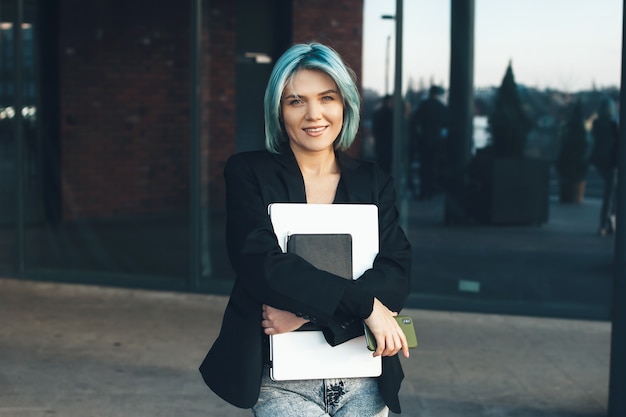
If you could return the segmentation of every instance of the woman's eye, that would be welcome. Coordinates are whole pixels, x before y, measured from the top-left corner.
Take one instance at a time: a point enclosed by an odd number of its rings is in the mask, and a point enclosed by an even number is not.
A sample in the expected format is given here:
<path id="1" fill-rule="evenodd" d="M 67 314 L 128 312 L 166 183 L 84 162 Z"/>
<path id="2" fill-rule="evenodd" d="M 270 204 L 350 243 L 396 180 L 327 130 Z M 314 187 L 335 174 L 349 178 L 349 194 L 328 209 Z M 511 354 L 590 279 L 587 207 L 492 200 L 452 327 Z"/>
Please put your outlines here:
<path id="1" fill-rule="evenodd" d="M 298 99 L 293 99 L 288 102 L 290 106 L 291 105 L 297 105 L 302 104 L 302 100 Z"/>
<path id="2" fill-rule="evenodd" d="M 323 96 L 322 99 L 322 101 L 330 101 L 334 100 L 334 97 L 332 96 Z"/>

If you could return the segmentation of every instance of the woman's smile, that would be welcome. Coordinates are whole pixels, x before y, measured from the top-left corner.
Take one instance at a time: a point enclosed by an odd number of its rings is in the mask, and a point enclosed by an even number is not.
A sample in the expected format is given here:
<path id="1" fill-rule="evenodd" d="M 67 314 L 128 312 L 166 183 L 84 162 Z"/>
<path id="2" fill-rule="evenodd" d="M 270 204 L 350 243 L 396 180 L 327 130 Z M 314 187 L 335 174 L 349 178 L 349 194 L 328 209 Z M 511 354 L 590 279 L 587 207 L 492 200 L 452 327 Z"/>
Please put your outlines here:
<path id="1" fill-rule="evenodd" d="M 322 126 L 318 127 L 311 127 L 303 129 L 305 132 L 312 136 L 317 136 L 322 133 L 324 132 L 327 127 L 328 126 Z"/>

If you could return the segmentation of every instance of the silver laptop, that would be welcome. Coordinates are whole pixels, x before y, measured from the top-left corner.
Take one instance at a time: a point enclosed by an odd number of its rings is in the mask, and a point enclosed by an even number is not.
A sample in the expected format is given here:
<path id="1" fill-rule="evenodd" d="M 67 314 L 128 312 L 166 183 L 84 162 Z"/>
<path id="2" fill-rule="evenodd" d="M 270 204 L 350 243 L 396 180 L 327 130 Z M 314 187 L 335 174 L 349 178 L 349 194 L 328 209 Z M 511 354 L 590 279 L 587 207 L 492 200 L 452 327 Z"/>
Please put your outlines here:
<path id="1" fill-rule="evenodd" d="M 290 380 L 365 377 L 379 376 L 382 371 L 381 357 L 374 358 L 367 348 L 364 335 L 334 347 L 327 343 L 321 331 L 317 330 L 306 330 L 270 336 L 270 377 L 275 380 Z M 274 203 L 269 206 L 268 210 L 274 230 L 283 251 L 287 251 L 287 242 L 290 235 L 297 234 L 349 234 L 352 238 L 352 279 L 358 279 L 365 271 L 371 267 L 379 249 L 378 242 L 378 207 L 370 204 L 322 204 Z"/>

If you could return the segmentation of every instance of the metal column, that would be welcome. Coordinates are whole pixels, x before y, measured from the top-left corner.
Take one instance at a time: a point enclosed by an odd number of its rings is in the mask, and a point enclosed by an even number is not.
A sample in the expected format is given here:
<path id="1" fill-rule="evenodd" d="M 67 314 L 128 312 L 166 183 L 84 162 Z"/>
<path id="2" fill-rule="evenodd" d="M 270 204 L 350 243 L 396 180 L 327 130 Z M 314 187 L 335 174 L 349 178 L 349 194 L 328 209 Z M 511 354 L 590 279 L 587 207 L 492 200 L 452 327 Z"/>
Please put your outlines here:
<path id="1" fill-rule="evenodd" d="M 25 171 L 26 161 L 23 128 L 23 117 L 22 113 L 24 88 L 22 83 L 23 61 L 23 33 L 24 9 L 23 0 L 15 0 L 15 17 L 13 25 L 14 41 L 14 67 L 15 99 L 14 103 L 15 111 L 15 116 L 14 120 L 15 126 L 16 160 L 16 241 L 16 271 L 18 276 L 23 274 L 25 267 L 25 233 L 24 229 L 25 225 L 25 203 L 24 199 L 25 191 Z"/>
<path id="2" fill-rule="evenodd" d="M 450 70 L 449 104 L 450 118 L 449 138 L 447 154 L 449 163 L 450 177 L 446 198 L 446 221 L 454 221 L 464 206 L 463 200 L 466 169 L 470 159 L 473 136 L 473 99 L 474 77 L 474 16 L 475 4 L 474 0 L 451 0 L 451 47 Z"/>
<path id="3" fill-rule="evenodd" d="M 191 103 L 190 107 L 191 111 L 190 117 L 191 123 L 190 134 L 190 227 L 189 233 L 190 243 L 190 267 L 189 286 L 191 290 L 198 287 L 201 274 L 200 262 L 202 249 L 202 234 L 201 227 L 202 221 L 201 198 L 201 143 L 200 139 L 201 133 L 201 51 L 202 29 L 202 0 L 191 0 L 190 9 L 190 41 L 191 45 L 190 74 L 191 94 L 190 99 Z"/>
<path id="4" fill-rule="evenodd" d="M 405 117 L 405 106 L 402 91 L 403 61 L 403 0 L 396 0 L 395 29 L 395 66 L 393 112 L 393 124 L 392 173 L 394 180 L 397 193 L 397 201 L 400 214 L 401 227 L 407 228 L 407 198 L 406 194 L 407 171 L 406 167 L 407 157 L 405 135 L 406 126 Z"/>
<path id="5" fill-rule="evenodd" d="M 626 145 L 626 106 L 622 104 L 619 111 L 619 122 L 620 126 L 619 139 L 618 163 L 617 198 L 617 226 L 615 239 L 614 260 L 614 272 L 611 349 L 609 386 L 608 417 L 621 417 L 626 415 L 626 349 L 626 231 L 623 226 L 626 219 Z M 623 3 L 622 63 L 621 74 L 620 103 L 626 103 L 626 76 L 625 59 L 626 29 L 624 25 L 626 21 L 626 0 Z"/>

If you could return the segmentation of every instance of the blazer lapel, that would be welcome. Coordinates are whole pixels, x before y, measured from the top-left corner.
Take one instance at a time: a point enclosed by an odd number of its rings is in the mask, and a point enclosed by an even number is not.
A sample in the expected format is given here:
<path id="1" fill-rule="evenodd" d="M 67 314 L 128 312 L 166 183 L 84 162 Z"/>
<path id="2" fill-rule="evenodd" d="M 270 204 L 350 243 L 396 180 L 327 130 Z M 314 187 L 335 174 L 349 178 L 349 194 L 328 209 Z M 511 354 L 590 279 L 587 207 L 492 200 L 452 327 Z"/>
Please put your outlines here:
<path id="1" fill-rule="evenodd" d="M 306 203 L 306 197 L 304 181 L 302 174 L 298 166 L 294 155 L 289 146 L 282 146 L 279 154 L 272 154 L 276 160 L 282 167 L 280 173 L 287 190 L 288 196 L 287 201 L 298 203 Z"/>
<path id="2" fill-rule="evenodd" d="M 374 201 L 373 189 L 374 185 L 372 184 L 373 178 L 370 178 L 367 174 L 367 170 L 359 170 L 361 163 L 351 158 L 342 152 L 336 152 L 337 157 L 341 168 L 341 174 L 348 197 L 348 202 L 355 203 L 370 203 Z"/>
<path id="3" fill-rule="evenodd" d="M 368 171 L 360 169 L 361 163 L 342 152 L 336 152 L 341 170 L 341 178 L 348 196 L 348 202 L 353 203 L 370 203 L 374 202 L 373 186 L 373 178 L 367 175 Z M 288 201 L 299 203 L 306 203 L 306 196 L 304 180 L 294 155 L 289 146 L 283 146 L 280 150 L 280 154 L 273 154 L 274 158 L 281 166 L 280 174 L 287 190 L 288 196 Z"/>

